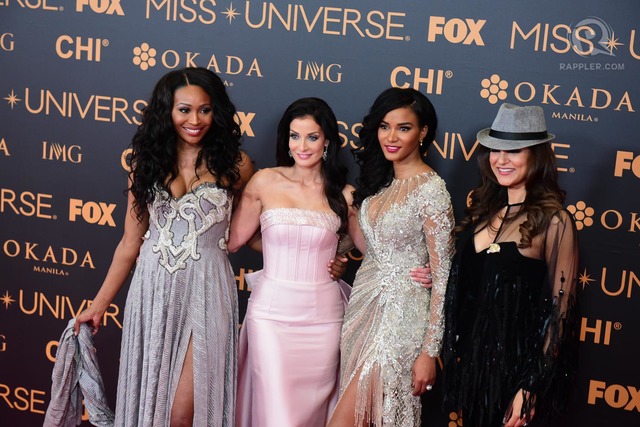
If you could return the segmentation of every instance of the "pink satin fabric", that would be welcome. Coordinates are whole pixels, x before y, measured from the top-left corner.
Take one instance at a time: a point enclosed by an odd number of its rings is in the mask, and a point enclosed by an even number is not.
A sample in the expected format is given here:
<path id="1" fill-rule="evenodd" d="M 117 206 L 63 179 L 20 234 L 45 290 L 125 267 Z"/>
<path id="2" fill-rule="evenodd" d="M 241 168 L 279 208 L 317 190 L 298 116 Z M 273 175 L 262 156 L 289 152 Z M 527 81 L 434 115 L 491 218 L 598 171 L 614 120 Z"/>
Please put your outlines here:
<path id="1" fill-rule="evenodd" d="M 248 279 L 252 289 L 244 322 L 240 333 L 239 354 L 239 376 L 236 426 L 242 427 L 321 427 L 326 425 L 337 401 L 340 333 L 344 314 L 345 300 L 339 283 L 331 279 L 327 271 L 327 262 L 334 257 L 338 240 L 335 231 L 338 225 L 331 214 L 298 209 L 277 209 L 267 211 L 261 216 L 264 263 L 263 270 L 252 274 Z M 329 223 L 333 229 L 325 228 Z"/>

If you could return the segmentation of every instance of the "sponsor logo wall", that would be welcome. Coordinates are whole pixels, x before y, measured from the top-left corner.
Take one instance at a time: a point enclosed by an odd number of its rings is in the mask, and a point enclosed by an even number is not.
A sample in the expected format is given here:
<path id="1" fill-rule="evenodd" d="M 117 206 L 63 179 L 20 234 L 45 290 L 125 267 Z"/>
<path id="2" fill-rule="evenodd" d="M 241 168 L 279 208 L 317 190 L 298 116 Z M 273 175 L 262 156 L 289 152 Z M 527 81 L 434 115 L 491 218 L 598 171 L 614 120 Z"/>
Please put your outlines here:
<path id="1" fill-rule="evenodd" d="M 476 185 L 476 131 L 490 125 L 501 102 L 544 106 L 549 130 L 558 136 L 553 145 L 567 202 L 579 229 L 581 261 L 578 291 L 580 306 L 578 379 L 569 409 L 556 425 L 607 426 L 640 425 L 640 344 L 636 341 L 640 331 L 640 183 L 640 5 L 631 0 L 612 3 L 593 0 L 562 2 L 546 0 L 528 4 L 497 0 L 488 5 L 440 0 L 359 1 L 149 0 L 0 0 L 0 420 L 2 425 L 41 426 L 50 395 L 50 378 L 59 337 L 67 322 L 88 305 L 101 284 L 122 231 L 125 212 L 129 144 L 155 82 L 168 71 L 187 66 L 205 66 L 220 75 L 237 107 L 244 147 L 259 168 L 274 165 L 276 124 L 287 105 L 304 95 L 325 98 L 338 117 L 342 151 L 353 183 L 358 171 L 349 151 L 357 147 L 360 123 L 377 94 L 389 86 L 412 87 L 428 95 L 437 109 L 440 126 L 427 159 L 446 181 L 453 198 L 457 218 L 461 218 L 469 189 Z M 114 407 L 125 287 L 108 310 L 95 341 L 110 402 Z M 261 268 L 261 257 L 245 248 L 233 256 L 242 317 L 251 291 L 244 276 Z M 425 398 L 424 426 L 463 426 L 457 414 L 441 413 L 438 390 Z M 353 251 L 346 279 L 351 281 L 362 256 Z"/>

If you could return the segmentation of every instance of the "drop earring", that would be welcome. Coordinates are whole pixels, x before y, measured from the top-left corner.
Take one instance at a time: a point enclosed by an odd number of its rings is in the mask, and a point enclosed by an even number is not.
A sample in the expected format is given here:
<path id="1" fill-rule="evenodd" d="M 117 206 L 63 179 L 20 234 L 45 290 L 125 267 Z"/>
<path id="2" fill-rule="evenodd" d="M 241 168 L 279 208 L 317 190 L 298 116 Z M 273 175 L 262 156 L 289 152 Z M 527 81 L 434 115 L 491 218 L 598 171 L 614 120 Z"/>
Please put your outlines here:
<path id="1" fill-rule="evenodd" d="M 288 154 L 291 159 L 293 156 L 291 150 L 288 150 Z"/>
<path id="2" fill-rule="evenodd" d="M 325 146 L 324 149 L 322 156 L 323 160 L 325 160 L 326 162 L 327 156 L 328 146 Z"/>

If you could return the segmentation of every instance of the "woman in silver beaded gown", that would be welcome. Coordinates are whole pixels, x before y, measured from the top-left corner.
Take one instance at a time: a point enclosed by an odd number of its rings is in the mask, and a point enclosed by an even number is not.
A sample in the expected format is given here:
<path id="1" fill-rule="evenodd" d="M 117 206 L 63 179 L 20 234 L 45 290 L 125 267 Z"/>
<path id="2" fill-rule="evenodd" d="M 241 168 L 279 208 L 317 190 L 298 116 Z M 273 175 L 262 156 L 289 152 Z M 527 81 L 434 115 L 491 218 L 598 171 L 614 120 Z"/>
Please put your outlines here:
<path id="1" fill-rule="evenodd" d="M 376 100 L 364 120 L 360 136 L 362 148 L 356 155 L 361 168 L 353 203 L 359 211 L 351 211 L 349 229 L 355 244 L 364 254 L 364 260 L 357 273 L 343 325 L 341 339 L 341 396 L 329 426 L 419 426 L 421 407 L 419 395 L 432 388 L 436 373 L 436 359 L 439 354 L 444 323 L 443 305 L 453 248 L 453 217 L 450 197 L 444 182 L 423 160 L 427 148 L 433 139 L 437 124 L 434 108 L 424 95 L 412 89 L 391 88 L 383 92 Z M 430 290 L 416 285 L 407 273 L 413 265 L 423 265 L 430 262 L 433 286 Z"/>
<path id="2" fill-rule="evenodd" d="M 240 150 L 240 129 L 234 120 L 235 110 L 225 91 L 222 81 L 211 71 L 199 67 L 169 72 L 157 83 L 132 144 L 132 168 L 124 232 L 104 282 L 90 307 L 77 316 L 76 331 L 81 323 L 88 322 L 96 333 L 106 310 L 136 265 L 128 295 L 124 315 L 115 421 L 115 426 L 230 426 L 234 424 L 237 360 L 236 352 L 238 316 L 237 292 L 225 245 L 234 194 L 252 174 L 251 162 Z"/>

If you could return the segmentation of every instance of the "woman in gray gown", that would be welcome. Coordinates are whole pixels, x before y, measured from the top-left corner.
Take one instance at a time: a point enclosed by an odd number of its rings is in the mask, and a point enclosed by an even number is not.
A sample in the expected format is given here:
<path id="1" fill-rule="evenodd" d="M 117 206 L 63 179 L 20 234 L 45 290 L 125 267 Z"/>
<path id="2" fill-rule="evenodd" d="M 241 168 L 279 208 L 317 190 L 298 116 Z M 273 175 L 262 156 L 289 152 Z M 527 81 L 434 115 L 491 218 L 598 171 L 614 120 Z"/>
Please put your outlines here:
<path id="1" fill-rule="evenodd" d="M 237 361 L 236 351 L 238 316 L 237 291 L 225 244 L 234 195 L 253 173 L 250 160 L 240 149 L 240 129 L 234 120 L 235 108 L 228 97 L 222 82 L 213 72 L 199 67 L 169 72 L 157 83 L 132 143 L 133 153 L 124 234 L 116 249 L 107 275 L 91 306 L 77 317 L 76 327 L 87 321 L 96 333 L 106 310 L 136 264 L 125 306 L 116 410 L 116 426 L 233 426 Z"/>

